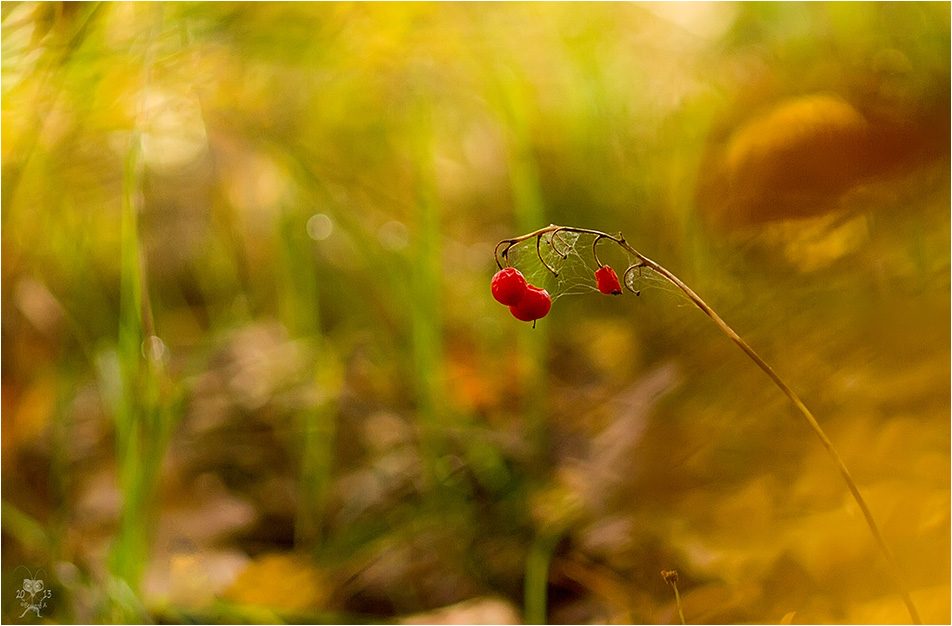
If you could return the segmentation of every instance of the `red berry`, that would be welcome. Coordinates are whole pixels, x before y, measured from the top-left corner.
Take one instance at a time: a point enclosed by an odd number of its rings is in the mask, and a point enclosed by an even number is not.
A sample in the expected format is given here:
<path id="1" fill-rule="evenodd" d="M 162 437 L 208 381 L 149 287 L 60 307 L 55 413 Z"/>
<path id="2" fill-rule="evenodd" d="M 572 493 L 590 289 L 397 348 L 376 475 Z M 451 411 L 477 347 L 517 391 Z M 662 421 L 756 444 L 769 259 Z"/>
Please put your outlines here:
<path id="1" fill-rule="evenodd" d="M 493 296 L 497 301 L 505 305 L 515 305 L 519 303 L 527 293 L 527 284 L 523 275 L 515 268 L 508 267 L 497 272 L 492 279 L 491 284 L 491 288 Z"/>
<path id="2" fill-rule="evenodd" d="M 545 317 L 551 308 L 551 299 L 547 291 L 532 285 L 528 285 L 526 294 L 518 304 L 510 306 L 510 311 L 514 317 L 522 321 L 533 321 Z"/>
<path id="3" fill-rule="evenodd" d="M 618 295 L 622 293 L 618 276 L 612 268 L 606 265 L 597 270 L 595 274 L 598 289 L 601 293 L 606 294 Z"/>

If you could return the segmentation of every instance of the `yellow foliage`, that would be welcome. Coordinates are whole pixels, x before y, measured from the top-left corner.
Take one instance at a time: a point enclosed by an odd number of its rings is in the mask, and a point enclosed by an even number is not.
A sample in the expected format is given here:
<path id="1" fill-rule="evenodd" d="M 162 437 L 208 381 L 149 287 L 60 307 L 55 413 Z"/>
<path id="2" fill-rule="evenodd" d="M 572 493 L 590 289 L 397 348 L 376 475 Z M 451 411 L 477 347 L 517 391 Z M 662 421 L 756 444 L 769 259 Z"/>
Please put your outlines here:
<path id="1" fill-rule="evenodd" d="M 234 584 L 223 594 L 226 600 L 241 604 L 265 606 L 275 609 L 291 611 L 315 610 L 324 606 L 328 599 L 328 587 L 322 574 L 307 558 L 294 554 L 273 553 L 264 555 L 250 563 Z"/>

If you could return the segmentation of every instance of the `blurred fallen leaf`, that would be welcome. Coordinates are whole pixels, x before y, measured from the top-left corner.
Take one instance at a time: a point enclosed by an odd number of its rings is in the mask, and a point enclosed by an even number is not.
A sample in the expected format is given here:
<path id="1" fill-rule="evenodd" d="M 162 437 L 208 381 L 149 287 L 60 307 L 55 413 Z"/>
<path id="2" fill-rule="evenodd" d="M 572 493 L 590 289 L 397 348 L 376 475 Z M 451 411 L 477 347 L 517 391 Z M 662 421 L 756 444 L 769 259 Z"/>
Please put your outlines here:
<path id="1" fill-rule="evenodd" d="M 720 153 L 705 172 L 699 198 L 713 220 L 729 226 L 751 224 L 786 218 L 816 215 L 827 212 L 838 196 L 856 182 L 864 166 L 863 156 L 869 137 L 868 123 L 858 111 L 840 97 L 826 94 L 814 94 L 782 101 L 768 111 L 748 121 L 735 130 Z"/>
<path id="2" fill-rule="evenodd" d="M 657 367 L 617 394 L 607 402 L 585 415 L 583 419 L 588 420 L 599 410 L 607 410 L 610 415 L 608 424 L 590 439 L 588 452 L 583 459 L 568 459 L 560 469 L 560 476 L 571 500 L 580 504 L 592 512 L 602 512 L 613 496 L 638 472 L 636 451 L 648 426 L 651 414 L 660 398 L 677 387 L 680 377 L 676 367 L 671 362 Z"/>
<path id="3" fill-rule="evenodd" d="M 897 603 L 894 598 L 883 596 L 861 604 L 853 605 L 847 615 L 843 616 L 842 623 L 867 624 L 899 624 L 908 623 L 908 615 L 904 613 L 902 606 Z M 950 623 L 950 588 L 948 584 L 943 584 L 912 591 L 913 598 L 920 612 L 924 624 L 937 624 Z"/>
<path id="4" fill-rule="evenodd" d="M 3 386 L 3 451 L 5 456 L 4 467 L 13 467 L 17 460 L 17 451 L 26 446 L 34 445 L 40 441 L 49 426 L 53 413 L 56 394 L 56 381 L 50 377 L 40 377 L 24 388 L 17 389 L 8 384 Z"/>
<path id="5" fill-rule="evenodd" d="M 212 605 L 223 590 L 232 585 L 239 574 L 247 565 L 249 559 L 244 553 L 233 550 L 202 552 L 193 552 L 186 550 L 171 555 L 168 567 L 168 602 L 178 607 L 199 608 Z"/>
<path id="6" fill-rule="evenodd" d="M 508 601 L 500 598 L 486 597 L 468 600 L 446 607 L 429 612 L 416 614 L 400 619 L 399 623 L 406 624 L 522 624 L 518 610 Z"/>
<path id="7" fill-rule="evenodd" d="M 760 231 L 760 238 L 768 247 L 779 249 L 791 266 L 804 274 L 828 267 L 838 260 L 858 250 L 869 241 L 869 229 L 867 216 L 863 215 L 844 220 L 840 215 L 834 214 L 793 222 L 780 222 L 764 225 Z"/>
<path id="8" fill-rule="evenodd" d="M 276 609 L 290 611 L 307 611 L 321 608 L 326 604 L 330 590 L 322 573 L 304 556 L 287 553 L 283 554 L 273 553 L 264 555 L 251 562 L 234 583 L 224 594 L 224 598 L 235 603 L 265 606 Z"/>
<path id="9" fill-rule="evenodd" d="M 948 151 L 948 120 L 933 116 L 931 108 L 938 108 L 941 103 L 931 103 L 923 113 L 910 102 L 907 110 L 892 111 L 889 117 L 862 111 L 837 93 L 814 93 L 780 100 L 764 112 L 741 123 L 721 145 L 712 148 L 700 171 L 697 200 L 710 221 L 728 228 L 822 215 L 841 208 L 841 200 L 848 191 L 933 158 L 942 152 L 935 147 L 941 143 Z"/>
<path id="10" fill-rule="evenodd" d="M 177 541 L 186 540 L 200 547 L 211 545 L 224 536 L 248 528 L 257 519 L 258 513 L 247 499 L 230 492 L 217 474 L 205 473 L 196 478 L 190 486 L 170 487 L 160 521 L 157 541 L 159 545 L 171 545 Z"/>

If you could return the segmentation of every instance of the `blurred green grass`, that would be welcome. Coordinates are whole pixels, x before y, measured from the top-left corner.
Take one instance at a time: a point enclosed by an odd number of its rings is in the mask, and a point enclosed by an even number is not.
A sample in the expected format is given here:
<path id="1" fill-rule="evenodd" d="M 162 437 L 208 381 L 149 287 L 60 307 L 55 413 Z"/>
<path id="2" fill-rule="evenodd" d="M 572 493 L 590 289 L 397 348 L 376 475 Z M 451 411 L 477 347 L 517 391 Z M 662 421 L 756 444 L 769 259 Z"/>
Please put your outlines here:
<path id="1" fill-rule="evenodd" d="M 488 294 L 495 242 L 554 222 L 624 232 L 630 243 L 692 284 L 802 394 L 851 464 L 904 567 L 926 620 L 949 619 L 949 8 L 941 4 L 364 4 L 269 3 L 3 3 L 2 10 L 3 617 L 16 620 L 17 566 L 44 567 L 55 595 L 48 610 L 53 621 L 386 621 L 474 598 L 501 597 L 526 621 L 672 621 L 677 609 L 659 571 L 678 568 L 687 621 L 759 621 L 872 622 L 904 619 L 903 608 L 833 469 L 764 378 L 685 301 L 658 289 L 616 299 L 590 294 L 561 299 L 535 330 L 512 319 Z M 861 177 L 829 165 L 835 182 L 806 178 L 790 183 L 781 219 L 738 226 L 724 216 L 747 210 L 723 181 L 796 165 L 784 142 L 836 141 L 837 120 L 801 118 L 803 129 L 750 139 L 745 127 L 813 94 L 834 94 L 868 124 L 870 165 Z"/>

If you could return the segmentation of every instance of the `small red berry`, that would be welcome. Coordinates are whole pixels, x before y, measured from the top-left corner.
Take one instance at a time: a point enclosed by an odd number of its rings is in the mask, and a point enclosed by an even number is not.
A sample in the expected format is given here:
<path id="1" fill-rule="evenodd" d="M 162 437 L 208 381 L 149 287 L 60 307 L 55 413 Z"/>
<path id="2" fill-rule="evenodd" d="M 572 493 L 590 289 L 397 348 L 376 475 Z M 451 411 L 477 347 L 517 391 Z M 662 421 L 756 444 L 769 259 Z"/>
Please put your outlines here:
<path id="1" fill-rule="evenodd" d="M 551 308 L 551 298 L 546 290 L 532 285 L 528 285 L 526 294 L 518 304 L 510 306 L 510 311 L 514 317 L 522 321 L 533 321 L 545 317 Z"/>
<path id="2" fill-rule="evenodd" d="M 519 303 L 527 293 L 527 284 L 525 279 L 521 272 L 514 268 L 509 267 L 499 270 L 493 277 L 491 283 L 491 288 L 493 296 L 497 301 L 505 305 L 511 306 Z"/>
<path id="3" fill-rule="evenodd" d="M 598 289 L 601 293 L 606 294 L 618 295 L 622 293 L 618 276 L 612 268 L 606 265 L 597 270 L 595 274 Z"/>

